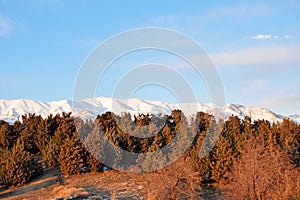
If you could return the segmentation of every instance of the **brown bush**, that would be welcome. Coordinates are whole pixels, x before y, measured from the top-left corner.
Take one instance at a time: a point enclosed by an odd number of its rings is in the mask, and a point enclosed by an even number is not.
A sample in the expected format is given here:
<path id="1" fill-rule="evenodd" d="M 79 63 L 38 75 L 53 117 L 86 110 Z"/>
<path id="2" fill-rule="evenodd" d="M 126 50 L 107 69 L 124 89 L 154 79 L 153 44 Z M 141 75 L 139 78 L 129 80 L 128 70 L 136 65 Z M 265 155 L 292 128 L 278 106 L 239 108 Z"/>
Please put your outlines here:
<path id="1" fill-rule="evenodd" d="M 185 157 L 181 157 L 175 162 L 163 169 L 157 172 L 158 176 L 149 183 L 149 187 L 147 189 L 147 199 L 197 199 L 196 189 L 200 190 L 200 180 L 198 172 L 192 167 L 192 162 L 189 158 Z"/>
<path id="2" fill-rule="evenodd" d="M 253 137 L 245 142 L 241 150 L 241 157 L 234 165 L 231 174 L 232 181 L 225 189 L 227 196 L 232 199 L 248 199 L 252 200 L 269 199 L 276 199 L 280 200 L 291 199 L 295 198 L 296 183 L 298 172 L 292 164 L 286 151 L 274 146 L 267 146 L 265 142 Z"/>
<path id="3" fill-rule="evenodd" d="M 0 172 L 2 180 L 2 184 L 5 186 L 17 186 L 22 185 L 26 183 L 31 179 L 41 174 L 42 172 L 42 168 L 37 159 L 31 154 L 27 151 L 25 149 L 24 141 L 18 140 L 11 150 L 12 151 L 2 151 L 1 160 Z"/>

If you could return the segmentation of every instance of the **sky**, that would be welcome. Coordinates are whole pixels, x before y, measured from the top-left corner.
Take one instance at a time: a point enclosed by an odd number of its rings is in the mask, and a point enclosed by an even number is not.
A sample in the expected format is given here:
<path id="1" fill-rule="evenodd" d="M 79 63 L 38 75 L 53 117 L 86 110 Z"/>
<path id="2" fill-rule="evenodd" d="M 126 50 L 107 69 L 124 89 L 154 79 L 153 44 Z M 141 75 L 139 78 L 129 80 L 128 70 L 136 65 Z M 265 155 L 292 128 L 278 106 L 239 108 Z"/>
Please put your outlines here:
<path id="1" fill-rule="evenodd" d="M 291 114 L 300 113 L 300 4 L 298 0 L 280 1 L 233 1 L 190 1 L 168 0 L 162 1 L 112 0 L 86 1 L 36 0 L 20 1 L 0 0 L 0 99 L 30 99 L 42 101 L 51 101 L 63 99 L 72 99 L 76 79 L 82 65 L 95 47 L 114 35 L 133 29 L 147 27 L 167 28 L 183 34 L 197 42 L 205 51 L 215 65 L 222 79 L 227 103 L 236 103 L 251 106 L 265 107 L 281 114 Z M 111 65 L 99 82 L 94 96 L 112 96 L 115 85 L 118 80 L 134 67 L 147 63 L 159 63 L 171 66 L 190 81 L 200 102 L 209 103 L 211 99 L 209 92 L 205 85 L 205 80 L 195 76 L 191 67 L 179 58 L 168 53 L 151 50 L 144 50 L 123 56 Z M 174 94 L 165 87 L 153 84 L 141 87 L 132 94 L 133 97 L 165 101 L 175 103 L 176 99 Z"/>

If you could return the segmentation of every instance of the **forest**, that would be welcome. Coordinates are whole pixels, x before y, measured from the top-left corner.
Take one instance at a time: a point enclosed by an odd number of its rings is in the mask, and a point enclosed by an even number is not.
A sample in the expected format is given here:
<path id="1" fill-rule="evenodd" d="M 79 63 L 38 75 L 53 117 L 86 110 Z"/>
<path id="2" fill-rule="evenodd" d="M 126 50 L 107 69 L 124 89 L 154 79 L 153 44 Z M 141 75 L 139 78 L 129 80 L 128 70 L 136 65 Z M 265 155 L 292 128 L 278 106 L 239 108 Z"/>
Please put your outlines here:
<path id="1" fill-rule="evenodd" d="M 59 168 L 62 174 L 68 176 L 89 173 L 101 173 L 105 170 L 124 169 L 132 168 L 132 173 L 161 173 L 163 178 L 164 174 L 172 174 L 172 179 L 167 182 L 171 184 L 155 182 L 155 186 L 161 189 L 155 193 L 155 198 L 184 199 L 196 199 L 194 192 L 199 188 L 216 187 L 225 199 L 300 199 L 300 125 L 286 118 L 279 122 L 274 123 L 264 120 L 252 120 L 248 117 L 241 119 L 235 116 L 229 117 L 224 124 L 218 124 L 214 117 L 206 113 L 200 112 L 192 119 L 187 119 L 182 111 L 174 109 L 170 115 L 162 116 L 155 116 L 150 114 L 134 116 L 134 119 L 128 112 L 118 116 L 110 112 L 99 115 L 95 120 L 84 121 L 73 116 L 69 113 L 50 115 L 46 118 L 32 114 L 22 116 L 22 120 L 11 124 L 0 120 L 0 184 L 2 188 L 17 187 L 27 183 L 43 174 L 44 169 Z M 124 157 L 120 149 L 135 154 L 135 158 Z M 169 145 L 170 151 L 157 153 L 161 149 Z M 174 156 L 173 150 L 183 150 L 182 154 Z M 182 141 L 181 138 L 191 139 L 189 145 Z M 164 167 L 167 162 L 174 160 L 170 166 Z M 108 144 L 112 144 L 112 148 L 108 149 Z M 125 165 L 130 162 L 130 166 Z"/>

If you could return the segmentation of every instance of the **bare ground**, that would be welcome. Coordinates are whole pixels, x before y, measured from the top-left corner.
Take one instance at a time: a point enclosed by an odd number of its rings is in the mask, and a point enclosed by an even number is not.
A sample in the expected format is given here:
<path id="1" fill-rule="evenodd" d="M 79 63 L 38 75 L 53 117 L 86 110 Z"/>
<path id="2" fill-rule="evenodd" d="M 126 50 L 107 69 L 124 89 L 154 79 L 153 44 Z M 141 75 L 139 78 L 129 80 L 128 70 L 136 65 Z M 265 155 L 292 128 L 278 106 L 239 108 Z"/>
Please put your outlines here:
<path id="1" fill-rule="evenodd" d="M 135 174 L 116 171 L 106 171 L 101 173 L 76 175 L 67 177 L 61 177 L 59 169 L 46 169 L 43 175 L 24 186 L 16 188 L 11 188 L 0 192 L 0 199 L 15 200 L 27 199 L 38 200 L 57 199 L 55 200 L 66 199 L 152 199 L 150 194 L 155 193 L 150 185 L 154 181 L 162 181 L 160 175 L 155 173 L 147 174 Z M 215 190 L 200 190 L 196 191 L 197 195 L 197 199 L 216 199 L 216 194 Z"/>

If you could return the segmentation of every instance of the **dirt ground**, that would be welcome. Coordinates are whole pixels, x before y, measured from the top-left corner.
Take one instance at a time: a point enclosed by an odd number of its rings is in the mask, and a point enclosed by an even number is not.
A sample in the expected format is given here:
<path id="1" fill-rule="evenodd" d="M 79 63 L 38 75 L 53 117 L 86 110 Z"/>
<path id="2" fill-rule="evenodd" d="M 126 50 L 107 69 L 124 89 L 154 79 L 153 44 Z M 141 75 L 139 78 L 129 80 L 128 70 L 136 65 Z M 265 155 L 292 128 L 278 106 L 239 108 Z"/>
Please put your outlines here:
<path id="1" fill-rule="evenodd" d="M 55 200 L 74 199 L 130 199 L 152 199 L 154 191 L 151 191 L 150 183 L 154 181 L 162 181 L 158 174 L 153 173 L 151 174 L 138 174 L 128 173 L 110 170 L 101 173 L 76 175 L 67 177 L 61 177 L 59 169 L 47 169 L 42 176 L 34 180 L 25 186 L 7 189 L 0 192 L 0 199 L 15 200 L 36 200 L 44 200 L 51 199 Z M 214 190 L 198 190 L 197 199 L 216 199 L 216 194 Z"/>

